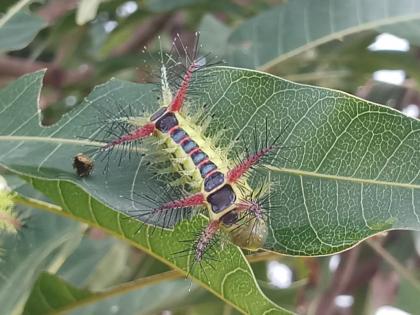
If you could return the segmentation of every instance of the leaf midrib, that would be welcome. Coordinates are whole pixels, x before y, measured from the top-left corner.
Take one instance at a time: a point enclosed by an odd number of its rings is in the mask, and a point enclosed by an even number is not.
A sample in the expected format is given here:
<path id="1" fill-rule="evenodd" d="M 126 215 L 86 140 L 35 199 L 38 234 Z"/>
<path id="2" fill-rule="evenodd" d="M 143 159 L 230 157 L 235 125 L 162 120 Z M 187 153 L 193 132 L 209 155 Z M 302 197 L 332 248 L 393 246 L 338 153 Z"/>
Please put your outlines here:
<path id="1" fill-rule="evenodd" d="M 290 168 L 282 168 L 269 165 L 264 165 L 264 167 L 274 172 L 290 174 L 300 176 L 305 176 L 332 180 L 352 182 L 360 184 L 369 184 L 393 187 L 396 187 L 412 189 L 420 189 L 420 185 L 415 184 L 411 183 L 406 183 L 394 182 L 372 179 L 367 179 L 352 177 L 343 176 L 337 175 L 325 174 L 301 170 Z M 78 140 L 62 138 L 53 138 L 33 136 L 0 136 L 0 141 L 26 141 L 41 142 L 56 143 L 78 145 L 85 145 L 101 147 L 105 144 L 100 142 L 95 142 L 87 140 Z"/>
<path id="2" fill-rule="evenodd" d="M 420 189 L 420 185 L 409 183 L 405 183 L 393 182 L 371 179 L 365 179 L 353 177 L 349 177 L 337 175 L 325 174 L 295 169 L 287 168 L 282 168 L 269 165 L 264 165 L 264 167 L 274 172 L 282 173 L 286 173 L 300 176 L 304 176 L 320 178 L 333 180 L 353 182 L 361 184 L 370 184 L 386 186 L 405 188 L 414 189 Z"/>

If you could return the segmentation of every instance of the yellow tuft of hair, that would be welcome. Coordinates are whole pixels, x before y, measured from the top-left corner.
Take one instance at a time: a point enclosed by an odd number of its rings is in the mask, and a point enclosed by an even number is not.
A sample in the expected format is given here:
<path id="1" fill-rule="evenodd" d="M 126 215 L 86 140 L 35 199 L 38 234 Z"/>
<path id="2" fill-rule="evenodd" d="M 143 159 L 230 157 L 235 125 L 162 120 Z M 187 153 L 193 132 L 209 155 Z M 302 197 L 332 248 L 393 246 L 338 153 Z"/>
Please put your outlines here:
<path id="1" fill-rule="evenodd" d="M 5 190 L 0 190 L 0 231 L 3 231 L 7 233 L 14 234 L 18 232 L 22 226 L 22 224 L 20 220 L 14 211 L 13 193 L 9 192 Z"/>

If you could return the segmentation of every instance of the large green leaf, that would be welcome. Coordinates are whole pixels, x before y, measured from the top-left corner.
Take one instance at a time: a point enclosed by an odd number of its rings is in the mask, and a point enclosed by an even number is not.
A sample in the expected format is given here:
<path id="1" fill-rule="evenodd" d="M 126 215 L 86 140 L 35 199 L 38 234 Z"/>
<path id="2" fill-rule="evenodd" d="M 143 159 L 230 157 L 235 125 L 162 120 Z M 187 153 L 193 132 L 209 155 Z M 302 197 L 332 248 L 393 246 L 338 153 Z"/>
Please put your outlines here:
<path id="1" fill-rule="evenodd" d="M 270 215 L 270 233 L 264 248 L 292 255 L 322 255 L 341 251 L 380 231 L 393 228 L 419 229 L 418 211 L 419 207 L 420 123 L 386 107 L 376 105 L 337 91 L 296 84 L 259 72 L 218 66 L 207 72 L 215 81 L 204 81 L 203 94 L 194 98 L 190 106 L 191 112 L 207 102 L 207 114 L 215 117 L 208 126 L 209 130 L 221 130 L 225 124 L 229 126 L 221 139 L 221 143 L 227 145 L 237 136 L 251 142 L 254 126 L 263 126 L 269 116 L 270 137 L 274 137 L 290 123 L 281 140 L 292 149 L 280 153 L 273 161 L 268 174 L 273 204 L 283 205 Z M 2 103 L 0 122 L 0 162 L 15 171 L 33 177 L 35 186 L 79 219 L 101 226 L 119 236 L 132 240 L 135 244 L 184 272 L 188 269 L 186 260 L 174 257 L 170 254 L 183 247 L 173 240 L 189 239 L 204 223 L 202 218 L 178 224 L 173 232 L 149 233 L 153 228 L 144 229 L 136 235 L 137 223 L 132 220 L 123 220 L 123 213 L 133 209 L 132 202 L 122 197 L 145 191 L 147 186 L 159 185 L 152 179 L 152 173 L 140 158 L 123 162 L 124 167 L 113 167 L 107 176 L 100 171 L 103 166 L 98 160 L 96 174 L 80 181 L 71 168 L 71 159 L 87 142 L 76 137 L 90 135 L 96 127 L 85 125 L 98 115 L 97 105 L 109 110 L 134 104 L 147 110 L 157 107 L 151 86 L 113 80 L 96 88 L 78 108 L 63 118 L 56 127 L 40 128 L 35 106 L 40 92 L 43 73 L 39 72 L 21 78 L 0 92 Z M 241 310 L 248 310 L 252 307 L 270 308 L 270 304 L 260 293 L 240 252 L 234 246 L 227 246 L 220 254 L 221 261 L 215 264 L 217 272 L 209 268 L 205 268 L 210 284 L 203 273 L 196 270 L 192 275 Z M 254 298 L 243 298 L 245 287 L 250 288 Z"/>
<path id="2" fill-rule="evenodd" d="M 191 221 L 184 221 L 177 225 L 173 231 L 163 230 L 156 232 L 155 228 L 151 226 L 139 230 L 138 221 L 111 209 L 94 199 L 75 184 L 64 180 L 58 181 L 32 178 L 31 182 L 35 188 L 43 192 L 56 202 L 62 204 L 65 209 L 65 214 L 103 228 L 118 237 L 125 239 L 134 245 L 149 253 L 174 268 L 186 273 L 189 269 L 190 257 L 181 257 L 173 254 L 186 248 L 179 240 L 189 239 L 195 233 L 203 227 L 205 221 L 203 217 L 197 217 Z M 266 298 L 260 290 L 257 285 L 250 268 L 241 251 L 231 245 L 225 245 L 224 249 L 214 257 L 217 261 L 213 263 L 214 269 L 205 264 L 203 268 L 195 268 L 191 270 L 191 276 L 212 292 L 245 313 L 258 314 L 266 312 L 276 314 L 289 314 Z"/>
<path id="3" fill-rule="evenodd" d="M 86 104 L 62 120 L 63 125 L 51 128 L 40 128 L 37 111 L 19 111 L 16 106 L 20 104 L 32 104 L 36 107 L 41 87 L 43 72 L 37 72 L 21 78 L 0 92 L 0 96 L 3 101 L 0 115 L 2 122 L 0 141 L 0 159 L 3 164 L 19 173 L 33 176 L 32 181 L 34 187 L 43 192 L 54 201 L 62 205 L 68 214 L 78 219 L 103 228 L 121 238 L 129 240 L 133 244 L 185 273 L 189 271 L 189 259 L 185 257 L 175 257 L 174 252 L 185 250 L 185 244 L 173 240 L 182 240 L 189 239 L 202 228 L 205 221 L 201 216 L 191 222 L 186 221 L 176 226 L 175 231 L 165 231 L 154 233 L 155 229 L 151 227 L 139 231 L 139 223 L 135 220 L 128 220 L 128 216 L 107 207 L 103 203 L 110 204 L 117 209 L 128 209 L 132 207 L 131 201 L 119 196 L 125 196 L 134 188 L 139 192 L 146 187 L 145 181 L 152 184 L 150 171 L 144 173 L 138 170 L 139 166 L 145 167 L 136 159 L 126 162 L 123 167 L 114 169 L 106 177 L 101 171 L 101 163 L 97 163 L 98 171 L 90 178 L 81 180 L 75 175 L 71 165 L 74 154 L 82 150 L 81 145 L 87 141 L 76 139 L 80 135 L 87 135 L 93 127 L 84 125 L 96 117 L 98 110 L 93 108 L 92 104 L 102 102 L 112 106 L 117 102 L 121 107 L 125 104 L 138 104 L 140 100 L 149 102 L 150 108 L 156 100 L 151 91 L 153 87 L 114 80 L 96 89 L 91 96 L 86 99 Z M 214 293 L 244 312 L 249 313 L 263 313 L 267 311 L 282 314 L 288 313 L 267 299 L 258 288 L 250 268 L 241 251 L 231 245 L 226 245 L 220 254 L 219 261 L 214 263 L 215 270 L 206 264 L 203 269 L 197 267 L 193 269 L 191 275 Z M 34 163 L 24 163 L 8 160 L 15 152 L 21 161 L 42 153 L 49 152 Z M 100 202 L 83 190 L 100 191 L 106 189 L 99 194 L 92 193 L 96 198 L 107 197 Z M 115 99 L 113 92 L 122 93 Z M 71 182 L 76 182 L 82 189 Z"/>
<path id="4" fill-rule="evenodd" d="M 341 40 L 344 36 L 362 31 L 413 20 L 420 18 L 420 0 L 404 0 L 400 1 L 386 0 L 372 0 L 368 1 L 350 0 L 343 1 L 329 0 L 295 0 L 271 9 L 246 21 L 233 32 L 229 40 L 228 54 L 230 64 L 237 66 L 267 69 L 297 54 L 332 40 Z"/>

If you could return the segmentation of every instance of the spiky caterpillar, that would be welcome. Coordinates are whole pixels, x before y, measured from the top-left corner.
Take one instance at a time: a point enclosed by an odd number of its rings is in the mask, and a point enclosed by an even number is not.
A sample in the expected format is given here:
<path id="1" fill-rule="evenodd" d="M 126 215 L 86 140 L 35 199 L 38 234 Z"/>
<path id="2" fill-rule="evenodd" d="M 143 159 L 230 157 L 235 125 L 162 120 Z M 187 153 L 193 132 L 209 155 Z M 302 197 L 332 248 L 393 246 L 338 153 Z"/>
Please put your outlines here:
<path id="1" fill-rule="evenodd" d="M 26 225 L 21 215 L 17 213 L 14 207 L 14 203 L 13 198 L 16 195 L 10 191 L 5 180 L 0 175 L 0 234 L 3 232 L 11 234 L 15 234 L 19 232 L 23 228 L 26 226 Z"/>
<path id="2" fill-rule="evenodd" d="M 183 111 L 187 96 L 194 76 L 202 67 L 202 59 L 195 56 L 197 50 L 195 49 L 192 58 L 186 58 L 185 70 L 178 88 L 171 90 L 167 77 L 167 68 L 162 63 L 161 72 L 162 103 L 160 108 L 145 121 L 144 117 L 128 116 L 120 119 L 117 118 L 114 122 L 120 121 L 129 126 L 124 133 L 110 141 L 101 148 L 99 152 L 107 152 L 118 146 L 122 146 L 151 137 L 155 137 L 160 146 L 160 150 L 166 152 L 167 159 L 171 164 L 170 169 L 180 175 L 181 179 L 175 184 L 188 184 L 192 189 L 191 194 L 181 198 L 164 202 L 149 211 L 150 216 L 163 214 L 173 210 L 195 207 L 206 207 L 210 224 L 198 235 L 194 245 L 194 253 L 195 261 L 201 261 L 205 253 L 212 245 L 219 231 L 223 231 L 230 236 L 233 243 L 247 249 L 256 250 L 264 244 L 267 235 L 266 210 L 266 198 L 254 197 L 253 191 L 248 184 L 246 176 L 250 169 L 257 165 L 275 149 L 278 138 L 255 151 L 246 155 L 242 160 L 235 163 L 229 160 L 223 150 L 217 148 L 191 120 Z"/>

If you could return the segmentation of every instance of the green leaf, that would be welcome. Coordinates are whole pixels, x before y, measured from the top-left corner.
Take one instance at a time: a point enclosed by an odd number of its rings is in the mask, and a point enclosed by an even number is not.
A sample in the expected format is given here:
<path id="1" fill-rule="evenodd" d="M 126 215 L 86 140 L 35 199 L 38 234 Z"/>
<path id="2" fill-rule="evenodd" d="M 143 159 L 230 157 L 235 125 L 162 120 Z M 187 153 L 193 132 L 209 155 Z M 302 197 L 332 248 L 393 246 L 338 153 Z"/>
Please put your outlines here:
<path id="1" fill-rule="evenodd" d="M 252 142 L 254 126 L 264 126 L 267 116 L 271 138 L 283 130 L 282 143 L 290 149 L 281 150 L 268 168 L 272 204 L 281 205 L 270 214 L 270 233 L 264 248 L 292 255 L 323 255 L 338 252 L 353 246 L 367 237 L 388 229 L 419 229 L 420 166 L 420 122 L 406 117 L 394 110 L 355 98 L 347 94 L 327 89 L 296 84 L 261 72 L 224 67 L 216 67 L 207 71 L 213 80 L 206 80 L 203 90 L 208 92 L 191 100 L 190 111 L 195 112 L 204 104 L 209 104 L 206 113 L 215 117 L 209 124 L 208 130 L 221 130 L 225 124 L 229 126 L 221 139 L 221 144 L 229 145 L 235 137 L 242 137 L 246 143 Z M 95 89 L 79 107 L 64 117 L 58 125 L 48 128 L 40 128 L 35 107 L 40 92 L 43 73 L 39 72 L 23 77 L 1 91 L 0 128 L 0 163 L 17 172 L 33 177 L 33 184 L 75 217 L 106 229 L 116 235 L 127 239 L 173 267 L 186 272 L 189 266 L 186 258 L 175 258 L 171 253 L 185 249 L 177 240 L 189 239 L 206 224 L 202 217 L 176 225 L 175 230 L 152 234 L 154 227 L 148 227 L 136 233 L 139 224 L 122 213 L 134 208 L 129 199 L 119 197 L 143 192 L 148 186 L 157 186 L 148 167 L 136 158 L 124 162 L 124 167 L 112 167 L 108 176 L 102 174 L 103 163 L 97 162 L 95 175 L 82 179 L 77 177 L 71 167 L 72 156 L 83 150 L 87 141 L 76 138 L 89 136 L 98 127 L 90 125 L 98 114 L 98 107 L 114 112 L 117 108 L 135 104 L 149 112 L 157 107 L 151 86 L 113 80 Z M 196 269 L 191 274 L 213 292 L 243 310 L 260 310 L 273 307 L 260 292 L 241 251 L 229 244 L 219 253 L 221 261 L 214 264 L 216 271 L 205 266 L 205 274 Z M 31 104 L 33 109 L 21 110 L 23 104 Z M 244 298 L 244 287 L 253 297 Z M 256 134 L 262 141 L 265 134 Z"/>
<path id="2" fill-rule="evenodd" d="M 3 25 L 0 20 L 0 52 L 10 51 L 22 49 L 28 45 L 38 33 L 42 29 L 47 25 L 40 17 L 23 12 L 18 12 L 5 21 Z"/>
<path id="3" fill-rule="evenodd" d="M 229 62 L 236 66 L 257 68 L 263 70 L 270 68 L 293 56 L 324 43 L 334 40 L 341 40 L 344 36 L 366 30 L 376 29 L 383 26 L 406 22 L 420 18 L 420 0 L 404 0 L 400 1 L 384 0 L 361 1 L 357 0 L 337 1 L 331 0 L 327 1 L 321 0 L 295 0 L 271 9 L 246 21 L 233 32 L 229 40 Z"/>
<path id="4" fill-rule="evenodd" d="M 131 218 L 107 207 L 93 198 L 73 183 L 64 180 L 58 181 L 33 178 L 31 180 L 33 186 L 44 193 L 54 201 L 63 205 L 67 215 L 73 216 L 90 224 L 101 227 L 117 237 L 127 240 L 133 245 L 161 260 L 173 268 L 185 273 L 189 270 L 190 258 L 177 256 L 173 254 L 186 249 L 179 240 L 189 239 L 194 234 L 201 230 L 206 220 L 200 216 L 191 221 L 184 221 L 177 225 L 173 231 L 163 230 L 157 232 L 153 226 L 147 226 L 139 231 L 139 222 Z M 257 314 L 270 310 L 275 314 L 289 314 L 266 298 L 259 289 L 253 276 L 250 268 L 241 251 L 234 246 L 226 244 L 223 251 L 215 255 L 214 269 L 207 265 L 203 266 L 204 269 L 196 268 L 191 271 L 191 276 L 197 280 L 206 288 L 227 302 L 246 313 Z"/>
<path id="5" fill-rule="evenodd" d="M 98 171 L 90 178 L 82 180 L 75 175 L 71 165 L 73 156 L 84 148 L 80 146 L 87 142 L 76 138 L 89 131 L 86 125 L 98 112 L 92 104 L 107 104 L 111 106 L 118 102 L 118 106 L 125 104 L 149 103 L 149 107 L 154 106 L 155 98 L 151 92 L 153 87 L 115 80 L 97 88 L 86 100 L 86 106 L 81 106 L 63 119 L 58 127 L 44 128 L 40 127 L 36 107 L 44 72 L 37 72 L 21 78 L 1 91 L 0 96 L 3 102 L 0 111 L 1 128 L 0 135 L 0 160 L 2 164 L 19 173 L 32 176 L 32 185 L 47 195 L 52 200 L 63 206 L 66 214 L 93 225 L 102 227 L 113 234 L 128 241 L 174 268 L 186 273 L 190 270 L 188 257 L 175 257 L 173 253 L 187 249 L 180 240 L 190 239 L 202 228 L 206 221 L 201 217 L 177 225 L 173 231 L 165 230 L 154 234 L 155 227 L 149 227 L 139 230 L 139 221 L 109 208 L 104 204 L 112 204 L 115 209 L 126 209 L 131 206 L 131 202 L 119 196 L 126 196 L 133 184 L 137 192 L 146 187 L 145 181 L 152 185 L 150 171 L 137 176 L 139 163 L 134 159 L 128 162 L 124 168 L 116 168 L 105 178 L 101 171 L 101 165 L 97 163 Z M 215 257 L 214 270 L 207 264 L 202 269 L 198 267 L 191 270 L 191 276 L 212 292 L 240 310 L 250 313 L 262 313 L 269 311 L 280 314 L 288 313 L 268 300 L 258 288 L 249 265 L 240 250 L 232 245 L 227 245 Z M 20 104 L 33 104 L 32 110 L 19 111 Z M 92 195 L 87 194 L 85 190 L 91 190 Z M 27 158 L 30 151 L 31 160 Z"/>

